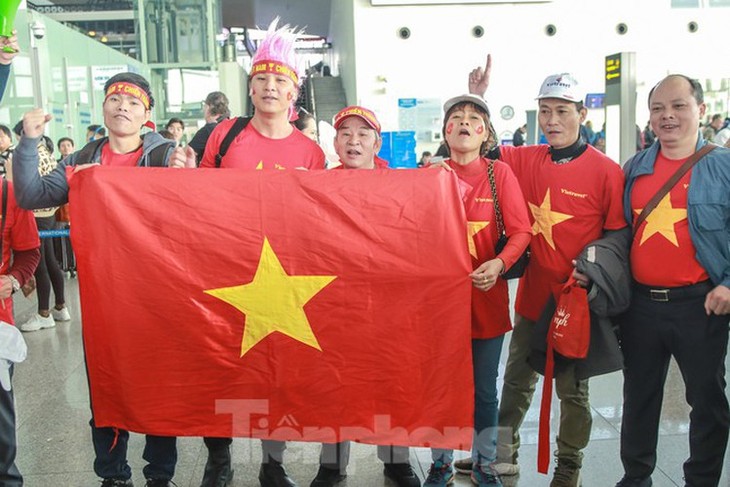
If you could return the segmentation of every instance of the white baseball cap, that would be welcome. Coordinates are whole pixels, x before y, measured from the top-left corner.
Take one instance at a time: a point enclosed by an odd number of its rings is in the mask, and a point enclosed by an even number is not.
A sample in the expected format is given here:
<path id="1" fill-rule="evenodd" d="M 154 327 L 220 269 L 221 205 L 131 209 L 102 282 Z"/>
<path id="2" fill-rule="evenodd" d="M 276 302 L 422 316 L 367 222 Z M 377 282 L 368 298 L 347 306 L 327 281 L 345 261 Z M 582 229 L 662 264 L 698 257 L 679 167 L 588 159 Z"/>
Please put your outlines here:
<path id="1" fill-rule="evenodd" d="M 477 95 L 473 94 L 467 94 L 454 97 L 448 100 L 444 104 L 443 108 L 445 114 L 448 113 L 451 108 L 460 103 L 470 103 L 480 108 L 491 118 L 490 112 L 486 102 L 483 98 Z"/>
<path id="2" fill-rule="evenodd" d="M 549 76 L 542 83 L 537 99 L 552 98 L 561 99 L 577 103 L 585 103 L 586 93 L 581 89 L 579 84 L 575 78 L 569 73 L 562 73 Z"/>

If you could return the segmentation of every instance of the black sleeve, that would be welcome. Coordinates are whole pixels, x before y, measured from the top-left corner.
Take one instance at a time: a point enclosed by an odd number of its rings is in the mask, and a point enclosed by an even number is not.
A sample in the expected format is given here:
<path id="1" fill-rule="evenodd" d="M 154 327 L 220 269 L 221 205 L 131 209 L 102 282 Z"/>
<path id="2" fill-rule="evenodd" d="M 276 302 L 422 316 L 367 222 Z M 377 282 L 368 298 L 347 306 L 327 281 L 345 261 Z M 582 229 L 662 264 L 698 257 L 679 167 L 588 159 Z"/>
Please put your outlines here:
<path id="1" fill-rule="evenodd" d="M 10 71 L 10 64 L 4 65 L 6 64 L 0 64 L 0 101 L 2 99 L 6 86 Z"/>
<path id="2" fill-rule="evenodd" d="M 488 159 L 497 160 L 501 160 L 501 154 L 500 147 L 501 146 L 497 145 L 491 149 L 487 154 L 486 156 Z"/>
<path id="3" fill-rule="evenodd" d="M 199 165 L 204 154 L 207 141 L 210 136 L 215 125 L 213 124 L 206 124 L 195 134 L 188 144 L 189 146 L 193 148 L 196 154 L 196 161 Z"/>

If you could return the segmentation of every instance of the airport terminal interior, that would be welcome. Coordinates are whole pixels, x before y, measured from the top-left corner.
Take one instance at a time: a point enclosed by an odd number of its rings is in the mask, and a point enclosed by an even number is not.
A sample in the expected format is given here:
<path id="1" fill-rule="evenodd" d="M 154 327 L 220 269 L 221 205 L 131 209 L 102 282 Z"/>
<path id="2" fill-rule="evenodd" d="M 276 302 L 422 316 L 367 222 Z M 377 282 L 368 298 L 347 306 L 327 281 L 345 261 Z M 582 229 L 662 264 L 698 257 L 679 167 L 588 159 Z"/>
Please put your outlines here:
<path id="1" fill-rule="evenodd" d="M 649 117 L 645 99 L 653 85 L 669 72 L 684 72 L 703 81 L 709 114 L 727 116 L 730 105 L 730 72 L 724 55 L 730 11 L 730 0 L 579 0 L 445 1 L 425 0 L 27 0 L 15 19 L 21 46 L 0 110 L 0 123 L 12 126 L 31 108 L 42 105 L 54 117 L 46 131 L 54 141 L 64 136 L 85 140 L 87 126 L 100 122 L 104 82 L 118 72 L 134 71 L 150 78 L 157 102 L 153 118 L 160 129 L 172 116 L 185 120 L 184 144 L 204 123 L 201 103 L 208 92 L 220 90 L 229 94 L 232 116 L 251 114 L 246 75 L 262 32 L 278 14 L 284 23 L 306 28 L 299 47 L 308 72 L 299 103 L 320 121 L 320 135 L 330 133 L 333 115 L 346 105 L 359 104 L 375 110 L 388 137 L 386 157 L 394 167 L 414 168 L 423 151 L 436 152 L 441 141 L 442 101 L 466 91 L 468 73 L 491 53 L 494 63 L 488 95 L 499 140 L 510 144 L 515 130 L 526 124 L 528 144 L 539 142 L 535 101 L 539 84 L 548 73 L 575 71 L 594 101 L 587 113 L 596 131 L 605 123 L 606 153 L 620 163 L 636 151 L 636 127 L 643 129 Z M 79 299 L 78 276 L 66 272 L 65 283 L 71 321 L 23 335 L 28 345 L 28 360 L 16 366 L 14 378 L 19 449 L 17 463 L 28 487 L 90 487 L 100 483 L 93 469 L 89 396 L 82 339 L 83 317 Z M 589 380 L 593 426 L 582 469 L 583 487 L 611 487 L 624 475 L 619 453 L 622 412 L 622 374 L 617 372 Z M 673 361 L 666 381 L 654 487 L 684 487 L 682 464 L 688 456 L 689 409 L 680 372 Z M 537 473 L 537 441 L 541 380 L 521 431 L 520 475 L 501 479 L 506 486 L 548 487 L 551 476 Z M 345 487 L 390 486 L 373 445 L 355 444 Z M 178 439 L 179 456 L 174 481 L 180 487 L 199 487 L 208 453 L 200 437 Z M 233 442 L 234 487 L 256 486 L 261 452 L 260 441 L 238 437 Z M 319 444 L 290 442 L 283 462 L 299 486 L 308 486 L 318 470 Z M 128 457 L 135 485 L 144 486 L 143 435 L 131 434 Z M 36 312 L 36 298 L 15 294 L 16 323 L 23 323 Z M 410 460 L 422 481 L 432 460 L 428 448 L 412 448 Z M 506 335 L 500 362 L 500 388 L 511 334 Z M 617 59 L 623 63 L 620 84 L 613 83 L 610 75 Z M 559 401 L 552 402 L 552 432 L 559 425 Z M 730 486 L 730 464 L 727 457 L 720 486 Z M 468 476 L 456 475 L 456 487 L 472 485 Z M 457 452 L 456 459 L 468 456 L 468 452 Z"/>

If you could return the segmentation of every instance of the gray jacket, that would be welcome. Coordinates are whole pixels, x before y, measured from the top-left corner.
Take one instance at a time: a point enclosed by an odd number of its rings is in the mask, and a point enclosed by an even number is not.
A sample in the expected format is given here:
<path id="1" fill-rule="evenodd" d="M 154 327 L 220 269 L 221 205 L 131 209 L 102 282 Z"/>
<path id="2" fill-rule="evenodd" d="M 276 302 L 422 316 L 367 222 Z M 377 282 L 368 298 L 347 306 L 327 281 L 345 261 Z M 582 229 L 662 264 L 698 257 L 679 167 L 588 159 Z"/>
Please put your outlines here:
<path id="1" fill-rule="evenodd" d="M 101 150 L 106 141 L 101 144 L 92 156 L 91 160 L 83 161 L 78 160 L 80 150 L 61 161 L 52 172 L 42 178 L 39 174 L 38 167 L 39 161 L 37 147 L 40 138 L 29 138 L 22 136 L 14 152 L 13 159 L 13 181 L 17 203 L 23 208 L 28 209 L 44 208 L 63 205 L 68 201 L 68 182 L 66 176 L 66 167 L 78 164 L 97 162 L 101 162 Z M 138 166 L 167 166 L 170 157 L 175 148 L 175 142 L 164 138 L 156 132 L 151 132 L 144 135 L 143 140 L 143 153 L 138 162 Z M 158 164 L 151 155 L 153 150 L 162 146 L 168 146 Z"/>
<path id="2" fill-rule="evenodd" d="M 571 363 L 576 363 L 576 374 L 578 379 L 585 379 L 623 369 L 623 357 L 620 349 L 615 327 L 611 319 L 629 308 L 631 293 L 631 277 L 629 265 L 629 253 L 632 236 L 631 229 L 627 227 L 621 230 L 605 232 L 604 237 L 587 245 L 576 260 L 576 267 L 578 271 L 588 276 L 592 282 L 588 296 L 591 319 L 591 334 L 589 350 L 586 358 L 581 360 L 570 360 L 556 354 L 555 359 L 556 369 Z M 556 304 L 552 296 L 537 323 L 533 337 L 532 350 L 529 360 L 530 364 L 536 371 L 543 373 L 546 357 L 546 338 Z"/>

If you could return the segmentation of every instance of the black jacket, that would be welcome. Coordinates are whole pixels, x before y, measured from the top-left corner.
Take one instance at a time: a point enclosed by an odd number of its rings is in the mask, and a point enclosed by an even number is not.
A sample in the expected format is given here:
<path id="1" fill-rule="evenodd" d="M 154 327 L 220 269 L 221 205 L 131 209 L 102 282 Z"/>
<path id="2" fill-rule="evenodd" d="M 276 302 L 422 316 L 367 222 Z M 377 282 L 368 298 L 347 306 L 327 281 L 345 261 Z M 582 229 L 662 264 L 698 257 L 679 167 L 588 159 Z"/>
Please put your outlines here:
<path id="1" fill-rule="evenodd" d="M 84 148 L 68 156 L 61 162 L 48 174 L 41 177 L 38 170 L 39 162 L 38 145 L 41 137 L 29 138 L 22 136 L 14 152 L 13 179 L 16 199 L 19 206 L 26 209 L 47 208 L 64 204 L 68 202 L 69 187 L 65 167 L 83 163 L 100 162 L 103 145 L 107 143 L 107 139 L 100 139 L 95 151 L 87 161 L 77 160 L 84 152 Z M 152 166 L 167 166 L 168 161 L 175 149 L 175 142 L 164 138 L 156 132 L 149 132 L 143 136 L 143 152 L 137 166 L 147 167 Z M 153 153 L 159 149 L 165 151 L 159 162 L 154 160 Z"/>
<path id="2" fill-rule="evenodd" d="M 578 271 L 588 276 L 592 282 L 588 295 L 591 320 L 591 334 L 588 354 L 585 359 L 571 360 L 555 354 L 555 370 L 575 361 L 577 378 L 585 379 L 623 369 L 623 359 L 614 325 L 611 319 L 626 310 L 630 304 L 631 284 L 631 276 L 629 266 L 629 252 L 632 235 L 628 227 L 621 230 L 605 232 L 604 237 L 589 244 L 578 257 L 576 267 Z M 546 340 L 549 326 L 556 306 L 554 298 L 551 297 L 535 327 L 529 363 L 538 373 L 543 373 L 546 359 Z"/>
<path id="3" fill-rule="evenodd" d="M 221 115 L 213 122 L 206 123 L 202 128 L 200 128 L 189 142 L 188 145 L 193 148 L 196 154 L 196 163 L 199 165 L 203 157 L 208 140 L 212 132 L 221 121 L 226 119 Z"/>

